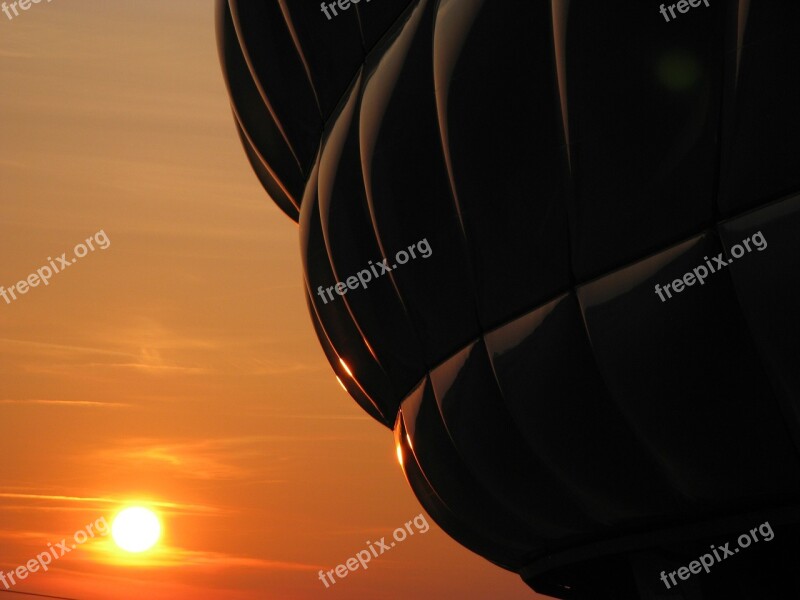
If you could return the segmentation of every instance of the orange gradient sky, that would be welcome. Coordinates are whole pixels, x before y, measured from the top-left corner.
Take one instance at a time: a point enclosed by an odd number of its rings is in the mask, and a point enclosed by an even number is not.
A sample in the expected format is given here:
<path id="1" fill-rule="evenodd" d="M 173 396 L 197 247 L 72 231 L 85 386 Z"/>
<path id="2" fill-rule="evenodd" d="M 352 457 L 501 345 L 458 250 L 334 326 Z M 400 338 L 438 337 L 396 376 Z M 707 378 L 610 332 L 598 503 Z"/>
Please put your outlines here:
<path id="1" fill-rule="evenodd" d="M 432 523 L 430 532 L 412 537 L 327 590 L 317 578 L 319 568 L 331 569 L 422 511 L 398 467 L 391 432 L 372 422 L 340 388 L 318 345 L 304 305 L 297 228 L 272 204 L 252 173 L 237 139 L 216 53 L 212 5 L 209 1 L 56 0 L 35 5 L 11 22 L 0 12 L 0 284 L 7 288 L 102 228 L 112 242 L 12 303 L 0 302 L 0 568 L 8 572 L 80 528 L 133 502 L 152 506 L 160 516 L 165 533 L 155 550 L 132 558 L 116 548 L 110 537 L 91 540 L 52 565 L 50 572 L 33 574 L 13 590 L 91 600 L 315 599 L 537 599 L 522 581 L 457 545 Z"/>

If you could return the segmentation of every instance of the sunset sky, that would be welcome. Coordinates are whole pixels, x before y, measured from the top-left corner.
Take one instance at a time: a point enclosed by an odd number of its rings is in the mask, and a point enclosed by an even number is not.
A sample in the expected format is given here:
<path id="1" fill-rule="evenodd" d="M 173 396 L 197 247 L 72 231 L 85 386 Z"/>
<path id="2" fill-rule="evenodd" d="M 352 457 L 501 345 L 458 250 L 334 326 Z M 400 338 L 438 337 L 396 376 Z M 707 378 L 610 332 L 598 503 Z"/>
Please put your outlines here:
<path id="1" fill-rule="evenodd" d="M 0 284 L 7 289 L 102 229 L 111 243 L 105 250 L 97 249 L 11 303 L 0 300 L 0 568 L 7 573 L 101 517 L 110 518 L 126 505 L 147 505 L 160 516 L 164 536 L 152 551 L 129 556 L 106 537 L 87 541 L 43 572 L 33 573 L 12 590 L 90 600 L 313 599 L 537 599 L 522 581 L 458 545 L 432 523 L 428 533 L 415 535 L 327 590 L 317 577 L 318 569 L 331 569 L 422 512 L 398 466 L 391 433 L 367 417 L 340 388 L 313 333 L 303 297 L 297 228 L 269 199 L 253 175 L 237 139 L 216 51 L 211 1 L 55 0 L 36 4 L 11 21 L 0 12 Z"/>

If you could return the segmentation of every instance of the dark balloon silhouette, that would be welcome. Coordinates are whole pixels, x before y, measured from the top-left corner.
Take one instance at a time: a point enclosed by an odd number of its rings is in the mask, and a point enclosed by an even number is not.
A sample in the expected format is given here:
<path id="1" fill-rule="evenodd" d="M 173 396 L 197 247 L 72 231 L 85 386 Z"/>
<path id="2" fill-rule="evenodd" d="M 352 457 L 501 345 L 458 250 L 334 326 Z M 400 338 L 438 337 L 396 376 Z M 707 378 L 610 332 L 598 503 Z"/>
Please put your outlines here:
<path id="1" fill-rule="evenodd" d="M 347 391 L 373 418 L 393 429 L 404 471 L 422 506 L 453 538 L 497 564 L 517 572 L 536 590 L 560 598 L 798 598 L 800 590 L 793 574 L 800 544 L 800 122 L 800 2 L 732 0 L 665 5 L 677 18 L 665 18 L 658 2 L 579 0 L 363 0 L 329 18 L 316 2 L 295 0 L 234 0 L 218 2 L 219 47 L 237 126 L 249 160 L 270 197 L 300 228 L 309 313 L 331 366 Z M 668 575 L 722 546 L 768 521 L 775 540 L 761 542 L 673 585 Z M 425 239 L 432 253 L 397 265 L 398 253 Z M 371 270 L 369 284 L 354 283 L 353 276 Z"/>

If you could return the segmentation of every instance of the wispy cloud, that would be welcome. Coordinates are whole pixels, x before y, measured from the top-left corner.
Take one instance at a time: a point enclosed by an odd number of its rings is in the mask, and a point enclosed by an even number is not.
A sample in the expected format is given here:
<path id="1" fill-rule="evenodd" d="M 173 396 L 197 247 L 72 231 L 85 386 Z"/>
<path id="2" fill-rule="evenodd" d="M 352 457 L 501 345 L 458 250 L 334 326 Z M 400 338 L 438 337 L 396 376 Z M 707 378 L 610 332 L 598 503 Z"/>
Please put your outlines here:
<path id="1" fill-rule="evenodd" d="M 67 400 L 33 399 L 0 399 L 0 404 L 44 405 L 63 406 L 77 408 L 83 407 L 92 408 L 121 408 L 134 406 L 127 403 L 107 402 L 93 401 Z"/>
<path id="2" fill-rule="evenodd" d="M 25 361 L 24 370 L 30 373 L 61 375 L 78 367 L 90 369 L 128 370 L 141 373 L 197 375 L 234 372 L 257 376 L 289 374 L 324 370 L 324 366 L 318 363 L 278 358 L 263 358 L 257 355 L 259 346 L 272 343 L 270 340 L 188 336 L 181 332 L 165 328 L 150 319 L 141 319 L 137 327 L 101 331 L 98 340 L 89 340 L 83 345 L 71 345 L 37 341 L 3 338 L 0 342 L 13 349 L 13 356 L 18 359 L 24 355 L 36 360 Z M 227 358 L 224 367 L 219 367 L 218 357 L 222 352 Z M 107 340 L 114 340 L 113 347 L 101 346 Z"/>
<path id="3" fill-rule="evenodd" d="M 112 465 L 125 466 L 136 464 L 149 463 L 154 466 L 174 470 L 181 476 L 193 479 L 220 480 L 245 479 L 253 476 L 251 470 L 241 465 L 246 459 L 260 457 L 264 454 L 263 445 L 266 438 L 258 437 L 241 437 L 210 440 L 189 441 L 137 440 L 122 441 L 117 448 L 107 448 L 93 453 L 88 457 L 93 461 L 108 463 Z"/>
<path id="4" fill-rule="evenodd" d="M 92 347 L 58 344 L 43 342 L 5 338 L 0 338 L 0 343 L 33 348 L 44 351 L 50 354 L 64 355 L 77 353 L 86 354 L 98 354 L 114 356 L 122 356 L 133 357 L 133 354 L 126 352 L 109 350 L 108 348 Z"/>
<path id="5" fill-rule="evenodd" d="M 6 58 L 15 60 L 22 59 L 30 59 L 35 57 L 35 55 L 31 53 L 22 52 L 5 49 L 0 48 L 0 59 Z"/>
<path id="6" fill-rule="evenodd" d="M 31 501 L 32 505 L 28 508 L 61 509 L 64 503 L 73 503 L 91 505 L 111 505 L 115 507 L 126 505 L 139 500 L 130 498 L 79 496 L 52 494 L 41 494 L 10 492 L 0 492 L 0 499 L 21 500 Z M 165 509 L 188 514 L 207 514 L 220 512 L 220 508 L 194 504 L 169 502 L 158 500 L 142 499 L 140 503 L 155 508 Z"/>
<path id="7" fill-rule="evenodd" d="M 324 565 L 242 556 L 213 551 L 201 551 L 165 545 L 160 545 L 150 551 L 137 555 L 121 554 L 112 541 L 106 537 L 82 548 L 95 555 L 98 561 L 121 565 L 138 566 L 182 567 L 227 570 L 233 568 L 245 568 L 261 570 L 286 571 L 319 571 Z"/>
<path id="8" fill-rule="evenodd" d="M 19 161 L 15 161 L 6 159 L 0 159 L 0 167 L 19 169 L 24 169 L 29 168 L 29 165 L 25 163 Z M 4 57 L 2 49 L 0 50 L 0 58 Z"/>
<path id="9" fill-rule="evenodd" d="M 38 541 L 44 538 L 48 538 L 51 533 L 36 531 L 4 531 L 0 530 L 0 539 L 15 540 L 25 540 Z"/>
<path id="10" fill-rule="evenodd" d="M 330 421 L 330 420 L 353 421 L 362 421 L 371 423 L 374 421 L 372 417 L 365 415 L 350 415 L 298 414 L 288 414 L 274 413 L 274 412 L 267 415 L 270 419 L 290 419 L 313 420 Z"/>
<path id="11" fill-rule="evenodd" d="M 242 372 L 254 375 L 275 375 L 291 373 L 317 371 L 323 370 L 324 366 L 317 364 L 311 364 L 303 362 L 291 362 L 280 360 L 268 359 L 250 358 L 241 360 L 235 366 Z"/>

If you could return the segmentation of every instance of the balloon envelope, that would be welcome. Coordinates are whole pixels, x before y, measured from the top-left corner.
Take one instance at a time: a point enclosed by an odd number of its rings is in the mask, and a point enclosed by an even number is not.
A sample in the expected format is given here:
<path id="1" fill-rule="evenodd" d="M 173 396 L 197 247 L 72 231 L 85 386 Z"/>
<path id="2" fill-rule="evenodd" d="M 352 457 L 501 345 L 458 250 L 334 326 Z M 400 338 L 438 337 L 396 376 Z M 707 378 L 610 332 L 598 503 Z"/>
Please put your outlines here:
<path id="1" fill-rule="evenodd" d="M 769 552 L 793 553 L 800 495 L 800 117 L 800 4 L 793 1 L 704 3 L 670 17 L 652 2 L 477 0 L 373 0 L 326 12 L 313 3 L 234 0 L 218 3 L 218 41 L 236 124 L 253 169 L 273 200 L 300 228 L 309 313 L 327 358 L 344 387 L 372 417 L 393 429 L 405 474 L 423 506 L 452 537 L 495 563 L 520 573 L 535 589 L 561 598 L 656 598 L 668 592 L 658 573 L 671 572 L 769 519 L 778 540 L 738 555 L 736 567 L 679 581 L 681 589 L 698 597 L 770 597 L 800 591 Z"/>

